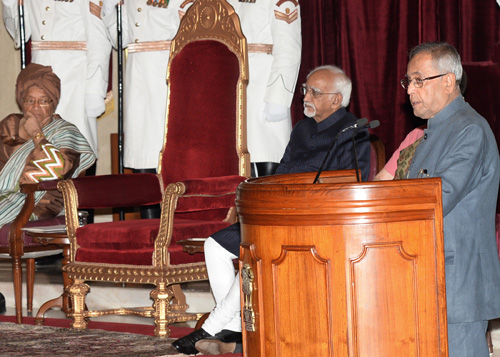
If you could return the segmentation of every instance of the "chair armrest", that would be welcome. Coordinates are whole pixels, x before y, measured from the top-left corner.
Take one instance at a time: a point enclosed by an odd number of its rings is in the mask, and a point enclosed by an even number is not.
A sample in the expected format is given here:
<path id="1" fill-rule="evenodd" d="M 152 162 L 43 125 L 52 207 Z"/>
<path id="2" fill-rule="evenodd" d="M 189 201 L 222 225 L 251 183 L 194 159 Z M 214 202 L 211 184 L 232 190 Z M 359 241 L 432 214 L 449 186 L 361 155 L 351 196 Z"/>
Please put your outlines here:
<path id="1" fill-rule="evenodd" d="M 226 194 L 231 192 L 235 192 L 238 185 L 246 179 L 246 177 L 234 175 L 232 176 L 215 177 L 195 179 L 190 179 L 182 181 L 185 186 L 185 190 L 184 195 L 205 195 L 203 194 L 215 195 Z"/>
<path id="2" fill-rule="evenodd" d="M 203 210 L 209 210 L 223 208 L 229 208 L 235 206 L 235 199 L 237 186 L 247 178 L 240 176 L 225 176 L 223 177 L 217 177 L 198 179 L 191 179 L 180 182 L 185 186 L 184 194 L 180 196 L 177 202 L 177 206 L 176 213 L 187 212 L 191 212 Z"/>
<path id="3" fill-rule="evenodd" d="M 57 183 L 61 180 L 50 180 L 38 183 L 22 184 L 20 188 L 20 192 L 25 193 L 26 197 L 23 206 L 18 214 L 11 224 L 9 230 L 9 240 L 10 254 L 13 256 L 22 256 L 24 251 L 24 242 L 22 229 L 28 222 L 34 210 L 35 204 L 35 192 L 40 191 L 57 190 Z"/>
<path id="4" fill-rule="evenodd" d="M 71 180 L 76 190 L 78 197 L 78 209 L 124 207 L 156 204 L 162 202 L 162 192 L 160 180 L 156 174 L 146 173 L 136 174 L 121 174 L 92 176 L 76 178 Z"/>

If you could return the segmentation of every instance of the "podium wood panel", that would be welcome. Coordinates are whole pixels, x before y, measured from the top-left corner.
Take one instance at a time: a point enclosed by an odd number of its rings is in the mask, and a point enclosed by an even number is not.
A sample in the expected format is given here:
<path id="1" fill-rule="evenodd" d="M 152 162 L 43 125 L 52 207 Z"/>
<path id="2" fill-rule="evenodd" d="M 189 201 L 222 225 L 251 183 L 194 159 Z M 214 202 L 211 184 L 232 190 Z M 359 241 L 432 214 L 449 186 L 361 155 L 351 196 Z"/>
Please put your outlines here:
<path id="1" fill-rule="evenodd" d="M 324 173 L 330 183 L 310 184 L 311 174 L 289 175 L 252 179 L 240 185 L 236 203 L 241 222 L 242 240 L 240 259 L 244 348 L 244 356 L 447 356 L 446 310 L 440 179 L 432 179 L 358 183 L 352 181 L 351 171 Z"/>

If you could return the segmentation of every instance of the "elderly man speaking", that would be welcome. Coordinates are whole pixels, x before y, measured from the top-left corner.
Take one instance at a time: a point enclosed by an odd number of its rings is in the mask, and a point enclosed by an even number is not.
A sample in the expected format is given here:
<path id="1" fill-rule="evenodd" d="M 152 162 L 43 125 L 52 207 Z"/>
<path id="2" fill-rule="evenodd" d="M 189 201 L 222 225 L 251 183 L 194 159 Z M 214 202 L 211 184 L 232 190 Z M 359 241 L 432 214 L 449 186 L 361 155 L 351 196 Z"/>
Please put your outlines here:
<path id="1" fill-rule="evenodd" d="M 500 266 L 495 237 L 495 215 L 500 173 L 500 161 L 496 142 L 488 123 L 461 97 L 459 85 L 463 71 L 459 54 L 454 47 L 446 43 L 424 43 L 411 50 L 406 77 L 400 82 L 407 91 L 415 116 L 429 120 L 422 140 L 417 146 L 407 173 L 407 178 L 440 177 L 442 181 L 447 307 L 449 356 L 489 356 L 485 335 L 489 319 L 500 317 Z"/>

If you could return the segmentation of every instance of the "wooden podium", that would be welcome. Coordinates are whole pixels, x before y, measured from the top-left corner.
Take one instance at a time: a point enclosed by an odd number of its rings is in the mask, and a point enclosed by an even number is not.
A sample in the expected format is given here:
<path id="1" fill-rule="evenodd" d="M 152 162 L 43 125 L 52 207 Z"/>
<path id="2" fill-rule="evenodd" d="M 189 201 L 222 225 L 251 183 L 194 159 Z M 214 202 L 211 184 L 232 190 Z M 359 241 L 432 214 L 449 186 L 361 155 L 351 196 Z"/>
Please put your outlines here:
<path id="1" fill-rule="evenodd" d="M 393 181 L 356 183 L 353 170 L 345 171 L 325 172 L 322 176 L 323 183 L 313 184 L 314 173 L 272 176 L 248 180 L 239 186 L 236 204 L 241 221 L 242 239 L 240 261 L 244 356 L 322 356 L 448 356 L 442 216 L 441 182 L 439 178 Z"/>

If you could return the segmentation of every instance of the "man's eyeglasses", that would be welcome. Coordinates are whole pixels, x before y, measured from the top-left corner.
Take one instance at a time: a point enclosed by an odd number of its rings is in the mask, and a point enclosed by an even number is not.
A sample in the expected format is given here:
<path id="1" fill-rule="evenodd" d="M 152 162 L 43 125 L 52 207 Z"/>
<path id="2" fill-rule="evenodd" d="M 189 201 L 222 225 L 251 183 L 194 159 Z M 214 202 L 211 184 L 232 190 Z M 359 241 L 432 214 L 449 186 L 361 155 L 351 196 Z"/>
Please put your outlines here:
<path id="1" fill-rule="evenodd" d="M 52 100 L 43 98 L 36 100 L 35 98 L 27 97 L 29 98 L 24 98 L 23 102 L 25 105 L 32 106 L 36 104 L 38 101 L 39 106 L 44 107 L 45 107 L 49 106 L 52 102 Z"/>
<path id="2" fill-rule="evenodd" d="M 438 78 L 447 74 L 449 73 L 443 73 L 445 74 L 441 74 L 434 76 L 423 78 L 421 78 L 417 77 L 412 79 L 406 78 L 402 79 L 400 82 L 402 86 L 404 89 L 408 89 L 409 86 L 412 81 L 414 81 L 414 84 L 415 88 L 422 88 L 424 84 L 424 82 L 430 80 Z"/>
<path id="3" fill-rule="evenodd" d="M 303 83 L 300 90 L 303 96 L 305 96 L 309 91 L 314 98 L 318 98 L 323 95 L 336 94 L 340 94 L 338 93 L 330 93 L 322 92 L 316 89 L 310 87 Z"/>

